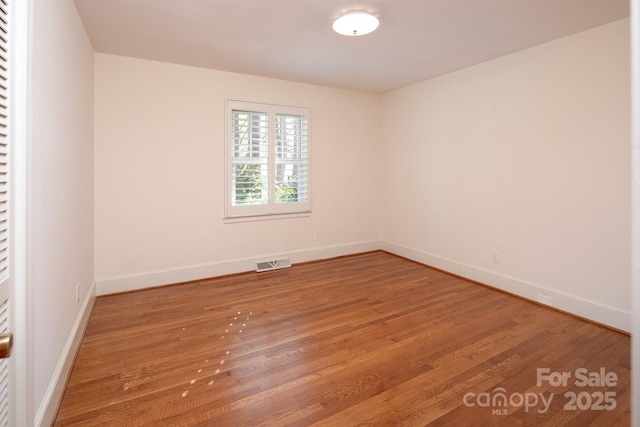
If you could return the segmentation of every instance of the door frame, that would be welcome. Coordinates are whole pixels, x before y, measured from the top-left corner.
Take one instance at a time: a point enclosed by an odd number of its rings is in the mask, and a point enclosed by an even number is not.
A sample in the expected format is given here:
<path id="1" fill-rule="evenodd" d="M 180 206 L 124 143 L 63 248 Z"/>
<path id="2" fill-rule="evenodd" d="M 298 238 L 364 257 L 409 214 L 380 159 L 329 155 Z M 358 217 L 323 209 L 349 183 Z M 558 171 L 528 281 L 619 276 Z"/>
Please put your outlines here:
<path id="1" fill-rule="evenodd" d="M 632 137 L 631 146 L 631 156 L 632 172 L 631 177 L 632 197 L 632 271 L 631 296 L 632 300 L 631 357 L 631 366 L 632 374 L 640 369 L 640 116 L 640 0 L 630 0 L 631 30 L 631 98 L 632 105 L 631 116 Z M 638 375 L 632 375 L 631 393 L 632 397 L 631 404 L 631 424 L 635 427 L 640 427 L 640 382 Z"/>
<path id="2" fill-rule="evenodd" d="M 31 242 L 30 236 L 32 212 L 31 193 L 32 103 L 32 68 L 33 0 L 13 0 L 10 5 L 13 16 L 11 20 L 12 39 L 10 64 L 12 81 L 11 92 L 12 99 L 11 134 L 12 147 L 11 158 L 11 272 L 14 285 L 11 318 L 11 327 L 15 338 L 13 352 L 10 362 L 10 416 L 15 425 L 30 426 L 34 423 L 33 400 L 33 365 L 32 344 L 33 330 L 31 276 L 29 266 Z"/>

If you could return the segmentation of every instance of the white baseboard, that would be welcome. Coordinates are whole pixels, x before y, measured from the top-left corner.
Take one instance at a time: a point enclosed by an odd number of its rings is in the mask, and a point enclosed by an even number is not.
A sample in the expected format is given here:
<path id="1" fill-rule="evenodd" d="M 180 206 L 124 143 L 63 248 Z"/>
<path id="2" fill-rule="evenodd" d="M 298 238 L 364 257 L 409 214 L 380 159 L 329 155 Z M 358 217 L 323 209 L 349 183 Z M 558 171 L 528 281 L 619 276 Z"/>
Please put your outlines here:
<path id="1" fill-rule="evenodd" d="M 42 427 L 52 425 L 62 399 L 66 384 L 69 375 L 82 340 L 92 312 L 96 297 L 95 292 L 95 282 L 94 282 L 81 306 L 76 320 L 70 333 L 54 372 L 41 404 L 36 413 L 34 425 Z"/>
<path id="2" fill-rule="evenodd" d="M 187 266 L 170 269 L 151 271 L 133 274 L 102 278 L 96 279 L 96 295 L 102 295 L 130 291 L 171 284 L 178 283 L 251 271 L 255 271 L 257 262 L 273 259 L 290 258 L 292 264 L 317 260 L 376 250 L 380 249 L 380 241 L 374 240 L 308 249 L 285 253 L 270 254 L 258 257 L 244 258 L 204 264 Z"/>
<path id="3" fill-rule="evenodd" d="M 626 332 L 630 332 L 632 323 L 632 313 L 628 311 L 561 291 L 494 272 L 429 253 L 389 242 L 381 242 L 381 249 L 403 257 L 486 285 L 532 301 L 537 301 L 538 292 L 553 297 L 553 307 L 559 310 Z"/>

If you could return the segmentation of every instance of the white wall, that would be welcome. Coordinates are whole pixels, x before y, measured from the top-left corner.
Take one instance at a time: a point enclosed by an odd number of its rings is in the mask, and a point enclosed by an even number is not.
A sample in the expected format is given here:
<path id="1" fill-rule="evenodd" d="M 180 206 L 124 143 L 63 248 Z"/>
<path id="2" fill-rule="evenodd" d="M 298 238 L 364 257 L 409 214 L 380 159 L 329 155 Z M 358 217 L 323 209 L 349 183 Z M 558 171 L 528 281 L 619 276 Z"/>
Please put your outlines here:
<path id="1" fill-rule="evenodd" d="M 69 0 L 35 0 L 33 4 L 32 121 L 32 144 L 30 148 L 31 170 L 29 196 L 30 217 L 28 223 L 29 246 L 28 277 L 31 294 L 30 308 L 33 334 L 30 356 L 33 362 L 33 382 L 31 407 L 34 411 L 34 425 L 47 424 L 55 408 L 56 390 L 65 380 L 65 364 L 74 354 L 69 354 L 78 324 L 94 291 L 93 272 L 93 51 L 73 3 Z M 76 303 L 76 282 L 80 287 L 80 303 Z"/>
<path id="2" fill-rule="evenodd" d="M 630 121 L 629 22 L 628 18 L 383 95 L 384 134 L 382 156 L 385 161 L 382 192 L 385 200 L 382 219 L 382 238 L 386 249 L 535 300 L 539 292 L 553 297 L 554 306 L 627 331 L 630 327 L 630 168 L 629 159 Z M 490 258 L 492 249 L 500 250 L 501 263 L 492 263 Z"/>
<path id="3" fill-rule="evenodd" d="M 378 248 L 378 204 L 380 197 L 378 182 L 379 137 L 378 96 L 369 94 L 97 53 L 95 59 L 95 265 L 98 294 L 207 277 L 255 268 L 255 259 L 271 255 L 290 255 L 294 262 Z M 225 98 L 307 107 L 311 108 L 311 192 L 313 213 L 310 217 L 256 222 L 224 223 L 224 136 Z M 321 230 L 321 240 L 313 239 L 316 228 Z"/>

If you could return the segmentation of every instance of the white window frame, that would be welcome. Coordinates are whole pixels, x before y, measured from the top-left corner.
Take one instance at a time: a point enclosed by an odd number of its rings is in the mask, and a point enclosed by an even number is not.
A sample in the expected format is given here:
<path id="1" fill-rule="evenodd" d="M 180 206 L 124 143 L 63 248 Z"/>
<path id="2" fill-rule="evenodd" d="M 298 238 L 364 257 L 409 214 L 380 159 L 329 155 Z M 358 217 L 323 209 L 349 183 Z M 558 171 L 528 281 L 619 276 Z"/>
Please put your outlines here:
<path id="1" fill-rule="evenodd" d="M 230 222 L 237 221 L 284 218 L 307 216 L 311 214 L 310 178 L 311 174 L 310 145 L 310 112 L 308 108 L 226 99 L 225 138 L 225 220 Z M 268 142 L 266 166 L 268 171 L 267 198 L 266 203 L 241 205 L 233 204 L 234 188 L 233 172 L 234 160 L 233 153 L 234 137 L 233 112 L 237 110 L 268 114 Z M 275 177 L 276 173 L 276 115 L 284 115 L 305 116 L 307 125 L 306 148 L 306 199 L 302 201 L 290 202 L 276 201 Z"/>

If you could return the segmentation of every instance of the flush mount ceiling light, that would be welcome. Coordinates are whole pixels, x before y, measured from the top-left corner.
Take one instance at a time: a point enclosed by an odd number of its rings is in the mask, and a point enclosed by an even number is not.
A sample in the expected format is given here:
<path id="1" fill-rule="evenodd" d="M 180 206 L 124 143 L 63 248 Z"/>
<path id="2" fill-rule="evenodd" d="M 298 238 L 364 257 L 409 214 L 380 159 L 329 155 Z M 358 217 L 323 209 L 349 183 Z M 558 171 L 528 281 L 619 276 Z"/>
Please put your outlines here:
<path id="1" fill-rule="evenodd" d="M 343 15 L 336 19 L 333 24 L 333 30 L 340 34 L 348 36 L 361 36 L 372 32 L 379 26 L 379 20 L 373 15 L 369 13 L 360 11 L 350 12 Z"/>

